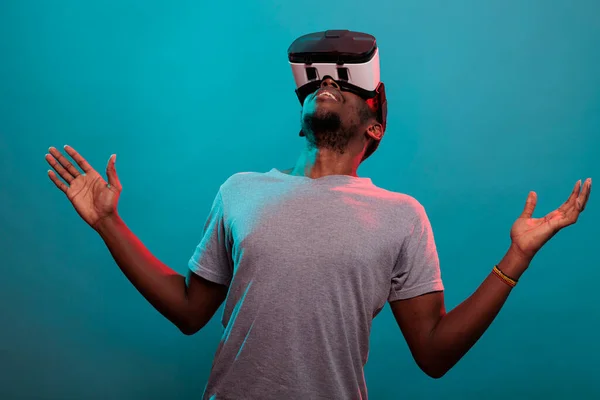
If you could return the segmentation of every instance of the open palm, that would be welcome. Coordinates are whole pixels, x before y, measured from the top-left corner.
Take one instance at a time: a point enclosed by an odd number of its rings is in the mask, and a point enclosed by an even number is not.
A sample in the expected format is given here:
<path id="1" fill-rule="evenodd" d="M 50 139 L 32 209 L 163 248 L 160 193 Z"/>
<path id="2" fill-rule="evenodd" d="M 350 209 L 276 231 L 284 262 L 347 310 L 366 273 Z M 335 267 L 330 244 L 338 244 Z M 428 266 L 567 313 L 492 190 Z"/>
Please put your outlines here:
<path id="1" fill-rule="evenodd" d="M 99 221 L 116 213 L 119 196 L 122 189 L 115 170 L 115 155 L 110 156 L 106 169 L 108 180 L 108 184 L 97 171 L 91 167 L 85 159 L 69 146 L 65 146 L 65 151 L 77 164 L 82 169 L 83 173 L 60 152 L 52 146 L 49 150 L 50 154 L 46 154 L 46 159 L 53 169 L 48 171 L 49 177 L 59 189 L 65 193 L 77 212 L 91 227 L 96 228 Z M 63 178 L 64 182 L 59 177 Z"/>
<path id="2" fill-rule="evenodd" d="M 542 218 L 532 218 L 533 213 L 537 202 L 537 196 L 535 192 L 530 192 L 523 212 L 512 226 L 510 235 L 513 243 L 522 253 L 525 257 L 532 258 L 536 254 L 539 249 L 559 231 L 564 228 L 577 222 L 580 214 L 584 210 L 590 195 L 592 182 L 589 177 L 584 183 L 582 188 L 581 180 L 577 182 L 571 194 L 565 203 Z"/>

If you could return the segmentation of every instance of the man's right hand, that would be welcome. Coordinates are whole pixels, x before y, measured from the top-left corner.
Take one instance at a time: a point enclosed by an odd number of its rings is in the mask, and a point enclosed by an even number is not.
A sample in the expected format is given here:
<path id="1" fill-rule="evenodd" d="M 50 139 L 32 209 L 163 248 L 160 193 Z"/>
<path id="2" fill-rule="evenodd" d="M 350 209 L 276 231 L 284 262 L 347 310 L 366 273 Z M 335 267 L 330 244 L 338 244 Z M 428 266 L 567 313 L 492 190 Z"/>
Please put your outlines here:
<path id="1" fill-rule="evenodd" d="M 92 168 L 82 156 L 69 146 L 64 146 L 65 151 L 77 164 L 82 169 L 83 173 L 60 152 L 55 147 L 50 147 L 49 152 L 45 158 L 53 169 L 48 171 L 48 175 L 57 187 L 66 194 L 80 216 L 96 231 L 100 222 L 117 215 L 117 204 L 122 187 L 117 176 L 115 165 L 116 155 L 112 155 L 109 160 L 106 169 L 108 184 L 96 170 Z M 64 181 L 59 179 L 57 173 Z"/>
<path id="2" fill-rule="evenodd" d="M 117 205 L 121 189 L 115 168 L 115 155 L 110 156 L 106 170 L 108 183 L 71 147 L 65 146 L 66 153 L 77 163 L 83 173 L 55 148 L 50 148 L 50 153 L 45 158 L 55 171 L 48 171 L 49 177 L 61 191 L 65 193 L 81 217 L 99 233 L 117 264 L 136 289 L 163 315 L 177 326 L 183 333 L 190 335 L 198 331 L 209 321 L 226 298 L 228 287 L 211 282 L 189 271 L 189 284 L 184 277 L 164 264 L 151 253 L 117 215 Z"/>

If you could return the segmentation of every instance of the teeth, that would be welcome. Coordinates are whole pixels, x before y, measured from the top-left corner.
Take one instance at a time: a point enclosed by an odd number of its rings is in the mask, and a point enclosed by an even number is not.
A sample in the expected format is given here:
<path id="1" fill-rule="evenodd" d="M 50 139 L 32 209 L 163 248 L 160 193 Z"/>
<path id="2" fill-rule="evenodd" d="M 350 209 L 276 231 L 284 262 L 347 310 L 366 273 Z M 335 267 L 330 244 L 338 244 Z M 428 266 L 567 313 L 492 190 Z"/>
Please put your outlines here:
<path id="1" fill-rule="evenodd" d="M 323 92 L 318 95 L 320 96 L 327 96 L 333 99 L 334 100 L 338 100 L 335 97 L 335 96 L 328 92 Z"/>

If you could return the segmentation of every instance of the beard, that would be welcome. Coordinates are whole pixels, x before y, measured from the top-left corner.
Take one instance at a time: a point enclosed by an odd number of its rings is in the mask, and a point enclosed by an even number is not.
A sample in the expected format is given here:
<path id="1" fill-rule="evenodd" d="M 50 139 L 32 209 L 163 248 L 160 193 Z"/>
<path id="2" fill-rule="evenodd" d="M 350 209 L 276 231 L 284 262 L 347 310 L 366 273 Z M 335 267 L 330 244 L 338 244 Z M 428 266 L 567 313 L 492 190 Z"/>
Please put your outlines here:
<path id="1" fill-rule="evenodd" d="M 331 111 L 318 109 L 313 113 L 303 115 L 301 126 L 310 146 L 315 148 L 332 150 L 340 154 L 344 154 L 353 135 L 356 127 L 344 127 L 339 114 Z"/>

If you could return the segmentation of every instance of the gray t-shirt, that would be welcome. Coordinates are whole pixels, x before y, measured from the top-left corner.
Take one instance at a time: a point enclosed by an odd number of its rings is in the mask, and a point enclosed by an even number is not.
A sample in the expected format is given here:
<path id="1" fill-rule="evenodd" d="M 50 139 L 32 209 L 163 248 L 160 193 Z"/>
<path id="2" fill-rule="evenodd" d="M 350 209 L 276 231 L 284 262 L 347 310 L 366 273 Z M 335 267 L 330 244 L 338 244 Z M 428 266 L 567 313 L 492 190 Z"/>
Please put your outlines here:
<path id="1" fill-rule="evenodd" d="M 204 279 L 229 286 L 222 319 L 224 331 L 217 349 L 203 398 L 212 400 L 253 399 L 269 400 L 322 399 L 368 399 L 363 369 L 369 354 L 369 337 L 373 319 L 388 301 L 406 299 L 443 289 L 434 237 L 424 208 L 412 197 L 378 188 L 367 178 L 336 175 L 315 179 L 289 175 L 274 169 L 266 173 L 239 173 L 232 176 L 222 185 L 215 199 L 200 242 L 189 262 L 190 269 Z"/>

